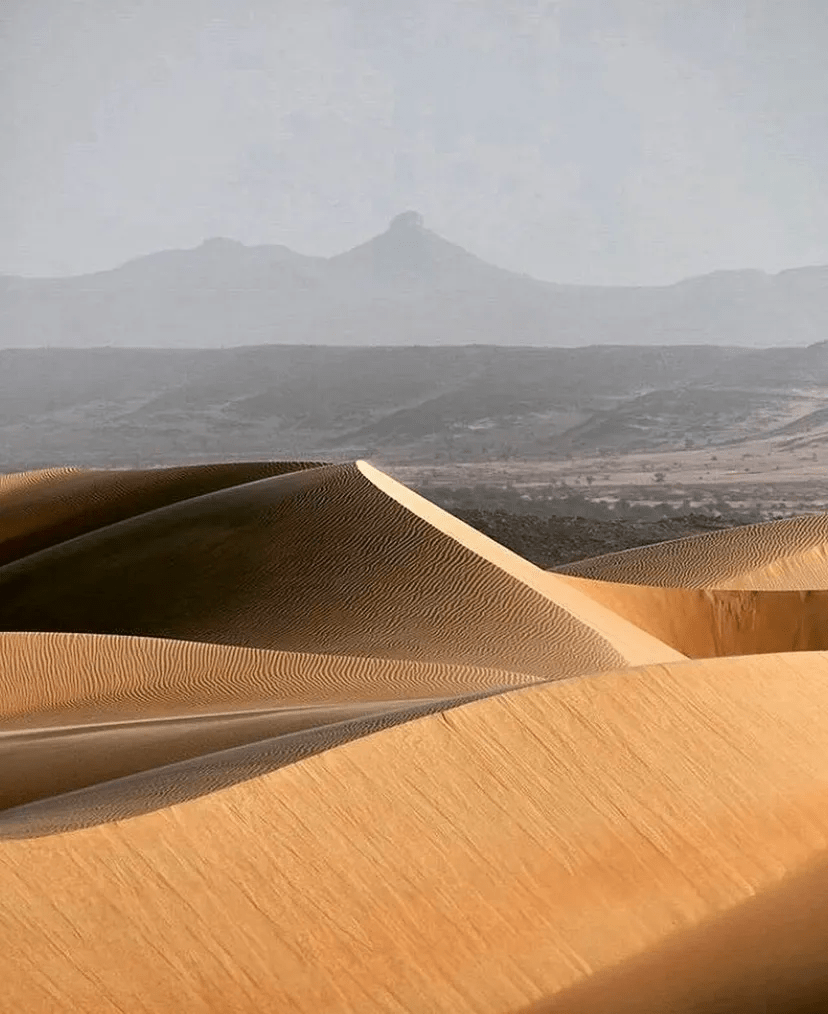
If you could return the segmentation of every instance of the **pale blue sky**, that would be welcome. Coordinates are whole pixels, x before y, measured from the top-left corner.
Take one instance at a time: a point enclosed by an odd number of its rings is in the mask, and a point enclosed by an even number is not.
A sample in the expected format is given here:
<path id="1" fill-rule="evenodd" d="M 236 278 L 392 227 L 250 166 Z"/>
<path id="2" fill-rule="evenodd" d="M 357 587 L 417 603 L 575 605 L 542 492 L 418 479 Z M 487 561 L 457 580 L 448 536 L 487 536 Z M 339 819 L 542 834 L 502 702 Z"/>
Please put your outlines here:
<path id="1" fill-rule="evenodd" d="M 284 243 L 304 253 L 334 254 L 380 231 L 394 214 L 409 207 L 421 210 L 429 227 L 497 264 L 554 281 L 627 284 L 660 283 L 721 268 L 754 267 L 774 270 L 828 259 L 828 2 L 819 0 L 334 0 L 0 0 L 0 273 L 61 274 L 104 268 L 155 249 L 196 245 L 208 236 L 225 235 L 250 243 Z"/>

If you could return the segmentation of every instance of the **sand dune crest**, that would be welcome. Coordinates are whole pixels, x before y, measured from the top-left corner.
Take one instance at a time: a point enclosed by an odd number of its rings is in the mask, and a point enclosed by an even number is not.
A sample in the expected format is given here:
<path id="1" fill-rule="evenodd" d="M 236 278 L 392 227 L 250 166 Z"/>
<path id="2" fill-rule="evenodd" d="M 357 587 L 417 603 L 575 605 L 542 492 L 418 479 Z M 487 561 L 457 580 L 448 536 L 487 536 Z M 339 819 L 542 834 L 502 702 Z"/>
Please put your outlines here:
<path id="1" fill-rule="evenodd" d="M 540 582 L 555 580 L 527 563 L 522 569 L 534 583 L 444 531 L 382 490 L 355 465 L 309 469 L 222 490 L 150 511 L 32 554 L 0 569 L 0 629 L 69 631 L 205 641 L 276 650 L 407 658 L 519 671 L 544 679 L 678 656 L 677 652 L 566 588 L 559 603 Z M 484 546 L 489 542 L 469 528 L 468 541 Z M 580 605 L 569 610 L 567 596 Z"/>
<path id="2" fill-rule="evenodd" d="M 779 591 L 828 590 L 828 514 L 815 514 L 712 532 L 600 556 L 558 568 L 559 573 L 620 583 L 668 587 Z"/>

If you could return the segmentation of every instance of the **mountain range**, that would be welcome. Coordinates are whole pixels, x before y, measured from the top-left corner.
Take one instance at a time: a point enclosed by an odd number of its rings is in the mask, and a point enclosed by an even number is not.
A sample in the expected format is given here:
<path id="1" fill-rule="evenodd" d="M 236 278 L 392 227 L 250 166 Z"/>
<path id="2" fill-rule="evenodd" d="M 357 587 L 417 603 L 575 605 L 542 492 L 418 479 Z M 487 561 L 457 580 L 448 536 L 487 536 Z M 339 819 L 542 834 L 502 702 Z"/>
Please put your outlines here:
<path id="1" fill-rule="evenodd" d="M 119 347 L 211 348 L 274 344 L 309 345 L 457 346 L 467 344 L 554 347 L 600 345 L 651 345 L 802 346 L 828 339 L 828 267 L 796 268 L 772 275 L 756 270 L 716 272 L 667 286 L 649 287 L 572 286 L 550 283 L 495 267 L 427 229 L 417 212 L 405 212 L 394 219 L 386 231 L 354 249 L 329 258 L 305 256 L 279 245 L 247 246 L 231 239 L 210 239 L 195 249 L 166 251 L 141 257 L 109 271 L 65 278 L 0 277 L 0 348 Z"/>

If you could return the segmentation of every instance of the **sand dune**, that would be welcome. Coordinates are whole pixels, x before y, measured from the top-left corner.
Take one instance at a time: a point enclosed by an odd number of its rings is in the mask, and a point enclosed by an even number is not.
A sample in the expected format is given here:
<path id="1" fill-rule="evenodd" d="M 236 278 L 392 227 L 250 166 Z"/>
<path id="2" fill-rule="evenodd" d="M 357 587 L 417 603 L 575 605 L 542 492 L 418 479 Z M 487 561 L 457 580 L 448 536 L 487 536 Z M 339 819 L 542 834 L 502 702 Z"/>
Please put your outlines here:
<path id="1" fill-rule="evenodd" d="M 3 521 L 0 530 L 0 565 L 91 531 L 164 506 L 221 489 L 313 466 L 309 463 L 278 462 L 194 466 L 148 470 L 97 471 L 93 470 L 59 469 L 0 476 L 0 509 Z"/>
<path id="2" fill-rule="evenodd" d="M 828 866 L 828 596 L 828 521 L 822 516 L 710 534 L 543 572 L 362 462 L 346 465 L 265 463 L 105 473 L 62 470 L 0 478 L 0 1010 L 411 1012 L 682 1012 L 828 1009 L 828 927 L 821 902 Z"/>
<path id="3" fill-rule="evenodd" d="M 828 649 L 828 591 L 748 591 L 662 587 L 594 580 L 566 576 L 576 589 L 690 658 L 704 658 L 750 654 L 821 650 Z"/>
<path id="4" fill-rule="evenodd" d="M 0 964 L 15 1009 L 162 1009 L 184 995 L 190 1010 L 512 1010 L 541 1000 L 661 944 L 683 928 L 701 927 L 818 859 L 828 840 L 828 656 L 802 654 L 780 670 L 777 656 L 665 665 L 518 690 L 368 736 L 223 791 L 119 824 L 108 823 L 69 835 L 0 844 L 4 944 Z"/>
<path id="5" fill-rule="evenodd" d="M 620 583 L 667 587 L 749 590 L 800 591 L 828 590 L 828 514 L 816 514 L 717 531 L 605 555 L 558 568 L 559 573 Z"/>
<path id="6" fill-rule="evenodd" d="M 278 650 L 404 658 L 516 670 L 544 679 L 680 656 L 561 582 L 558 595 L 546 590 L 550 577 L 413 494 L 405 504 L 378 487 L 365 469 L 352 465 L 323 467 L 252 482 L 150 511 L 46 549 L 0 568 L 0 630 L 41 630 L 120 634 L 203 641 Z M 442 516 L 469 534 L 465 544 L 433 523 Z M 420 503 L 425 517 L 410 508 Z"/>

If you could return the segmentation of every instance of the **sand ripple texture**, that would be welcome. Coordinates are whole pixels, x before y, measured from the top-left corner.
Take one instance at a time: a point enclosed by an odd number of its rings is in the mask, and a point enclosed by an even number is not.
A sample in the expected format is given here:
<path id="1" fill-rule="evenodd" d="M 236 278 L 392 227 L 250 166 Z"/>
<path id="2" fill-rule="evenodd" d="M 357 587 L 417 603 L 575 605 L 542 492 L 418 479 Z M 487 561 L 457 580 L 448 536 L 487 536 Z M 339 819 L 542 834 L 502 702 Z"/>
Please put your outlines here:
<path id="1" fill-rule="evenodd" d="M 828 513 L 803 516 L 712 532 L 600 556 L 558 568 L 559 573 L 600 580 L 652 586 L 739 590 L 811 591 L 828 589 Z"/>
<path id="2" fill-rule="evenodd" d="M 140 471 L 50 470 L 0 478 L 0 1011 L 82 1012 L 467 1012 L 473 1014 L 828 1010 L 828 520 L 819 515 L 686 539 L 544 572 L 366 464 L 261 462 Z"/>

